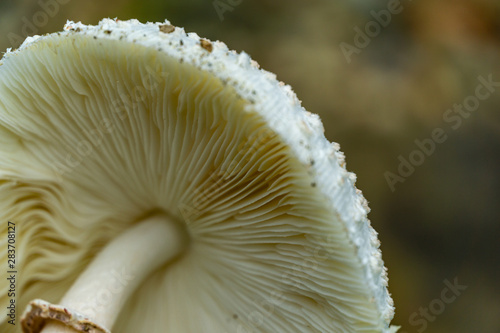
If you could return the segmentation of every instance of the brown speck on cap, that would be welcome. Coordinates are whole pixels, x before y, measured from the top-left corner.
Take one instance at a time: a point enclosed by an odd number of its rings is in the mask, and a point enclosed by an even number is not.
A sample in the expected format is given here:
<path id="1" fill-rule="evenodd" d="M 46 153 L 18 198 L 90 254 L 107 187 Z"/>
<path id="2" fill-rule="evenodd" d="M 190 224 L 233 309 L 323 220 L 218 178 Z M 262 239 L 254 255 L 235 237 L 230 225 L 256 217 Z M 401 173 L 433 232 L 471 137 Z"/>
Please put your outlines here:
<path id="1" fill-rule="evenodd" d="M 211 42 L 205 39 L 201 39 L 200 42 L 201 47 L 208 51 L 208 52 L 212 52 L 213 48 L 213 46 Z"/>
<path id="2" fill-rule="evenodd" d="M 110 34 L 113 32 L 110 30 L 105 30 L 104 33 L 106 34 Z"/>
<path id="3" fill-rule="evenodd" d="M 174 31 L 175 29 L 176 28 L 172 25 L 169 24 L 159 25 L 159 30 L 164 33 L 170 33 Z"/>

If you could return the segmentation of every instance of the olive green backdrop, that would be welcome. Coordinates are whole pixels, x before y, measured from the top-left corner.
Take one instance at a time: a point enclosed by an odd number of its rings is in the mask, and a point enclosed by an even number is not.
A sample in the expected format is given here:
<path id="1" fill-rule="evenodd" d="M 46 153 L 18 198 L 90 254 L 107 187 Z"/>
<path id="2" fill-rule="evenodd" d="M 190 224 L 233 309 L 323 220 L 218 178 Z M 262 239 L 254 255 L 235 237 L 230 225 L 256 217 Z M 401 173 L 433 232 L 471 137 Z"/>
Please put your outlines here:
<path id="1" fill-rule="evenodd" d="M 142 21 L 163 21 L 166 17 L 174 24 L 213 40 L 224 40 L 230 48 L 248 53 L 266 69 L 277 74 L 278 78 L 292 86 L 307 110 L 319 114 L 324 122 L 327 138 L 340 144 L 347 157 L 347 168 L 358 175 L 357 185 L 371 204 L 370 218 L 382 241 L 383 258 L 389 271 L 390 287 L 396 306 L 395 324 L 403 325 L 402 332 L 500 332 L 500 209 L 500 3 L 495 0 L 434 0 L 402 1 L 252 0 L 84 0 L 0 0 L 0 50 L 17 47 L 27 34 L 42 34 L 61 30 L 67 18 L 95 25 L 101 17 L 136 18 Z M 467 289 L 449 290 L 447 283 L 463 285 Z M 484 80 L 493 82 L 484 86 Z"/>

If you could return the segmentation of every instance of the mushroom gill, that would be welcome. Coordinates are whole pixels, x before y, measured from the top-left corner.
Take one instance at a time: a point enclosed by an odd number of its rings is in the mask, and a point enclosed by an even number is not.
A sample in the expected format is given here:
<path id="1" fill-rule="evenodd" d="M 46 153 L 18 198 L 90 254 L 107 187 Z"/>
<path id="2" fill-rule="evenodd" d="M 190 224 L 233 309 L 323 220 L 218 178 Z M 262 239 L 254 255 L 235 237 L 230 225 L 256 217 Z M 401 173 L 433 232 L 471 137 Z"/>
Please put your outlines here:
<path id="1" fill-rule="evenodd" d="M 165 215 L 175 224 L 182 225 L 187 235 L 179 234 L 185 247 L 179 255 L 171 257 L 138 282 L 110 330 L 117 332 L 159 332 L 388 332 L 393 310 L 376 237 L 366 218 L 367 208 L 363 198 L 355 190 L 351 176 L 339 163 L 340 153 L 324 138 L 318 118 L 305 112 L 289 87 L 279 84 L 271 74 L 257 68 L 244 53 L 237 55 L 221 43 L 211 43 L 210 48 L 194 34 L 187 35 L 180 28 L 164 33 L 159 24 L 104 20 L 96 27 L 69 22 L 64 32 L 27 40 L 18 51 L 7 53 L 0 63 L 0 220 L 17 222 L 18 309 L 22 309 L 34 298 L 57 304 L 79 277 L 112 241 L 156 214 Z M 135 236 L 153 249 L 159 241 L 150 241 L 139 232 Z M 8 302 L 5 283 L 1 283 L 0 305 Z M 126 273 L 116 272 L 116 284 L 127 279 Z M 0 331 L 9 328 L 4 317 L 0 323 Z M 7 234 L 3 223 L 0 234 Z"/>

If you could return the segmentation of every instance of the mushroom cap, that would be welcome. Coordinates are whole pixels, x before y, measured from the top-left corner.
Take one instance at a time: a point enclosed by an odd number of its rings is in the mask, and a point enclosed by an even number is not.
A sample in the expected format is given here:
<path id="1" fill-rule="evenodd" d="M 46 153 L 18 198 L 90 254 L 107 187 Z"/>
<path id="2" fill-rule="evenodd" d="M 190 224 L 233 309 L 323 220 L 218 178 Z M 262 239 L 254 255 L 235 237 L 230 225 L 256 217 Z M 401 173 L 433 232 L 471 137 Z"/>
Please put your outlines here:
<path id="1" fill-rule="evenodd" d="M 145 281 L 127 303 L 112 331 L 119 332 L 231 332 L 388 332 L 394 311 L 377 237 L 368 220 L 368 204 L 354 185 L 355 175 L 345 170 L 344 158 L 337 144 L 326 141 L 319 117 L 304 110 L 292 89 L 258 66 L 247 54 L 230 51 L 222 42 L 210 42 L 167 22 L 142 24 L 136 20 L 124 21 L 105 19 L 94 27 L 68 21 L 63 32 L 28 38 L 17 51 L 8 51 L 0 62 L 0 220 L 17 222 L 18 309 L 22 309 L 31 299 L 42 298 L 55 304 L 95 255 L 111 239 L 149 211 L 161 210 L 186 224 L 190 234 L 190 248 L 181 258 L 164 266 Z M 6 280 L 0 283 L 0 305 L 8 304 Z M 117 271 L 117 287 L 129 277 Z M 0 319 L 0 330 L 7 330 L 6 317 Z M 2 223 L 0 231 L 6 236 L 7 226 Z"/>

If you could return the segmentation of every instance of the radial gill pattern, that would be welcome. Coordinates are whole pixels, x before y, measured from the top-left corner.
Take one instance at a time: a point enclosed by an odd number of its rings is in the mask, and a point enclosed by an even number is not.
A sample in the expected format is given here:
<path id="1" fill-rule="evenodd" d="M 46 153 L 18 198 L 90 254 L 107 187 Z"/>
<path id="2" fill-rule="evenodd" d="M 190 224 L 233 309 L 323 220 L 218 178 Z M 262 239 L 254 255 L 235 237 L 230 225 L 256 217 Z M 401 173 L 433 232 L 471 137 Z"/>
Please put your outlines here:
<path id="1" fill-rule="evenodd" d="M 366 219 L 367 207 L 353 185 L 352 177 L 340 164 L 341 155 L 324 138 L 318 120 L 303 110 L 289 88 L 278 83 L 271 74 L 261 70 L 244 55 L 231 52 L 220 42 L 207 49 L 196 35 L 186 35 L 181 28 L 169 33 L 161 32 L 162 25 L 106 20 L 95 28 L 69 22 L 64 32 L 27 41 L 18 51 L 8 53 L 0 63 L 0 238 L 1 262 L 6 262 L 6 220 L 15 221 L 17 230 L 18 312 L 34 297 L 56 303 L 104 244 L 146 214 L 159 210 L 186 225 L 190 237 L 188 251 L 144 280 L 124 307 L 113 331 L 126 333 L 147 332 L 209 333 L 276 332 L 387 332 L 393 306 L 386 290 L 386 279 L 375 233 Z M 8 286 L 4 279 L 0 284 L 0 306 L 6 307 Z M 0 317 L 0 332 L 7 328 L 6 317 Z M 117 273 L 117 284 L 126 284 L 126 278 Z"/>

